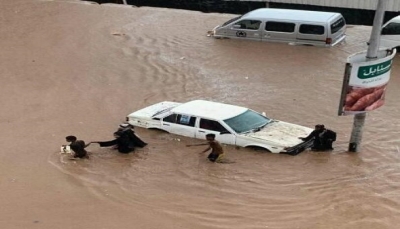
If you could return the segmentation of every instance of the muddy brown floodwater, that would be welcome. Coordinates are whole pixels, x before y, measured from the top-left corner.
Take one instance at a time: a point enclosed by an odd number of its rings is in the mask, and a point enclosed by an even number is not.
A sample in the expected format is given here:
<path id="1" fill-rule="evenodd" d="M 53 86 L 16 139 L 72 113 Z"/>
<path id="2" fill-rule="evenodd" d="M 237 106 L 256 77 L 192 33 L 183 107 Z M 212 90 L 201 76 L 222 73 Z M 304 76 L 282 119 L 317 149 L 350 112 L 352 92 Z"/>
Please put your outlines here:
<path id="1" fill-rule="evenodd" d="M 396 57 L 387 93 L 385 106 L 368 114 L 361 153 L 346 153 L 353 117 L 337 117 L 337 112 L 345 60 L 348 55 L 365 49 L 371 27 L 349 27 L 347 43 L 333 48 L 306 47 L 283 44 L 211 39 L 205 36 L 208 30 L 234 16 L 167 9 L 114 7 L 110 5 L 93 5 L 65 2 L 12 0 L 0 2 L 0 86 L 1 105 L 0 120 L 0 187 L 1 199 L 0 222 L 1 228 L 14 229 L 24 228 L 99 229 L 123 228 L 164 229 L 281 229 L 335 229 L 398 228 L 400 221 L 400 151 L 399 147 L 400 121 L 398 113 L 400 109 L 400 58 Z M 110 149 L 90 145 L 91 159 L 81 161 L 69 161 L 58 153 L 66 135 L 73 134 L 86 141 L 110 139 L 114 130 L 127 114 L 145 106 L 165 100 L 185 102 L 194 99 L 206 99 L 246 106 L 258 111 L 265 111 L 270 117 L 311 127 L 319 122 L 338 132 L 338 140 L 332 153 L 304 152 L 297 156 L 279 155 L 226 146 L 227 156 L 234 164 L 213 164 L 197 154 L 202 148 L 186 148 L 185 144 L 201 141 L 142 129 L 136 130 L 149 145 L 133 154 L 121 155 Z"/>

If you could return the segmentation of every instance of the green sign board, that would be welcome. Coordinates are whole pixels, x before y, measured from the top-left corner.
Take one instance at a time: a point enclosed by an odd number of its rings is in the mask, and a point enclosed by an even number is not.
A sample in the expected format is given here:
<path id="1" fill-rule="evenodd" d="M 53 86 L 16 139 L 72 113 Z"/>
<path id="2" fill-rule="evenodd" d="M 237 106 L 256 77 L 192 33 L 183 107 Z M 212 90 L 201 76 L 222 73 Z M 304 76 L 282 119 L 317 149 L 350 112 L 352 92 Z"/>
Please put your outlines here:
<path id="1" fill-rule="evenodd" d="M 388 60 L 388 61 L 381 63 L 367 66 L 363 66 L 359 67 L 358 73 L 357 75 L 359 79 L 367 79 L 379 76 L 386 73 L 386 72 L 390 71 L 392 63 L 392 60 Z"/>

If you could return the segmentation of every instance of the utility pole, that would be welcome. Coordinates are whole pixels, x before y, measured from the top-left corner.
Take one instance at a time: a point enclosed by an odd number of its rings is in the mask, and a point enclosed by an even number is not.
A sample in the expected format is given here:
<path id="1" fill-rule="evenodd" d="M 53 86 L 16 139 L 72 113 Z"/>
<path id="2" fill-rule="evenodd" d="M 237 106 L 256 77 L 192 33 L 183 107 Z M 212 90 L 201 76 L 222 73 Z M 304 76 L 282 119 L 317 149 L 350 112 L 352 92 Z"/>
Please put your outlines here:
<path id="1" fill-rule="evenodd" d="M 367 52 L 366 60 L 369 61 L 377 59 L 378 52 L 380 44 L 380 37 L 384 16 L 387 4 L 387 0 L 378 0 L 377 9 L 375 13 L 374 19 L 373 26 L 369 42 L 369 46 Z M 366 116 L 366 112 L 354 115 L 353 126 L 348 150 L 351 152 L 357 152 L 361 144 L 363 127 L 365 122 Z"/>

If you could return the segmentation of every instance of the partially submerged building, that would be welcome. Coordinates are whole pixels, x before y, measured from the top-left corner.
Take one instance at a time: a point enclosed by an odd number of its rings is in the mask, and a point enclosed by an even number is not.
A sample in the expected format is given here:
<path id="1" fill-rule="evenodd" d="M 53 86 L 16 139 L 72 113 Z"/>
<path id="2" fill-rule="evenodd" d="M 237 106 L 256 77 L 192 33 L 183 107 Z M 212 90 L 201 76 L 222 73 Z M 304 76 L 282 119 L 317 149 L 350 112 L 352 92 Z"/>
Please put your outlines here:
<path id="1" fill-rule="evenodd" d="M 266 7 L 275 8 L 297 9 L 319 11 L 340 12 L 346 20 L 347 24 L 372 25 L 374 15 L 378 0 L 126 0 L 129 5 L 161 7 L 192 10 L 207 12 L 214 12 L 238 14 L 243 14 L 254 9 Z M 400 14 L 400 0 L 387 0 L 388 2 L 385 17 L 385 22 Z M 117 3 L 122 3 L 123 0 L 90 0 L 100 3 L 110 2 Z"/>
<path id="2" fill-rule="evenodd" d="M 238 1 L 243 2 L 264 3 L 264 7 L 278 8 L 299 9 L 307 10 L 326 11 L 340 12 L 345 17 L 348 24 L 372 25 L 373 20 L 375 11 L 378 1 L 376 0 L 224 0 L 227 1 Z M 386 21 L 400 14 L 400 0 L 386 0 L 388 1 L 385 18 L 385 22 Z"/>

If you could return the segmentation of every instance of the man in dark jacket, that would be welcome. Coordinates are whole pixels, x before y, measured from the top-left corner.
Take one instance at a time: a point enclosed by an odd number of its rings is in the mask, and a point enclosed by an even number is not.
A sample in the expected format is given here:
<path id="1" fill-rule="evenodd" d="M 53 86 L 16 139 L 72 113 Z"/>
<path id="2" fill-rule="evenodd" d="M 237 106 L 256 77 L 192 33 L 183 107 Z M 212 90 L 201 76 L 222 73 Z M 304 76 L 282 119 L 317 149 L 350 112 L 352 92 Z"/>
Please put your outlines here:
<path id="1" fill-rule="evenodd" d="M 115 146 L 116 150 L 117 148 L 120 153 L 129 153 L 133 151 L 134 151 L 135 147 L 141 147 L 141 148 L 147 145 L 148 144 L 144 142 L 134 134 L 132 130 L 120 130 L 114 133 L 114 135 L 115 139 L 110 141 L 102 141 L 94 142 L 92 143 L 97 143 L 102 147 L 106 147 Z"/>
<path id="2" fill-rule="evenodd" d="M 134 130 L 134 126 L 124 123 L 119 125 L 118 131 L 122 131 L 122 134 L 128 136 L 130 142 L 130 146 L 133 147 L 138 147 L 142 148 L 148 144 L 146 143 L 139 138 L 135 133 Z"/>
<path id="3" fill-rule="evenodd" d="M 336 139 L 336 134 L 333 130 L 326 129 L 324 125 L 318 124 L 317 126 L 316 124 L 314 131 L 313 131 L 306 137 L 300 137 L 301 140 L 306 141 L 313 139 L 313 146 L 310 148 L 315 151 L 322 151 L 333 150 L 332 143 L 337 140 Z"/>
<path id="4" fill-rule="evenodd" d="M 106 147 L 115 146 L 116 150 L 117 148 L 120 153 L 128 153 L 133 151 L 134 149 L 134 147 L 130 147 L 129 140 L 129 139 L 125 134 L 125 137 L 122 133 L 122 131 L 118 131 L 114 133 L 114 135 L 115 139 L 110 141 L 102 141 L 94 142 L 92 143 L 97 143 L 101 146 L 99 147 Z"/>

